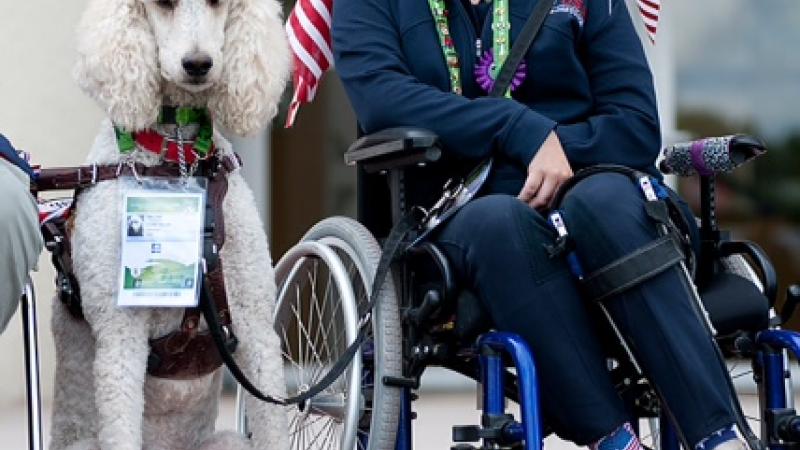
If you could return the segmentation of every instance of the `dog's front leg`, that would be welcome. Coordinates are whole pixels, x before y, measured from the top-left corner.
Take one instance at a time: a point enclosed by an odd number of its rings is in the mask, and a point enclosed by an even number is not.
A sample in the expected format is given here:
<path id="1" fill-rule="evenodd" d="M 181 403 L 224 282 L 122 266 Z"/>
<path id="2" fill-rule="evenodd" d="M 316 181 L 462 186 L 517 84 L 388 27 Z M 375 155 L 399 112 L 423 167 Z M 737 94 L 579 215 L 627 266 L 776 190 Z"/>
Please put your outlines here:
<path id="1" fill-rule="evenodd" d="M 98 420 L 98 437 L 101 450 L 142 450 L 142 425 L 144 405 L 144 397 L 143 390 L 146 372 L 146 363 L 149 352 L 146 310 L 114 310 L 91 319 L 96 337 L 96 356 L 94 366 Z"/>
<path id="2" fill-rule="evenodd" d="M 222 259 L 234 331 L 239 339 L 239 346 L 234 357 L 245 373 L 261 391 L 276 396 L 285 396 L 283 365 L 280 340 L 273 330 L 272 316 L 275 308 L 276 287 L 267 243 L 262 224 L 254 211 L 252 194 L 237 173 L 229 178 L 230 187 L 225 201 L 226 243 L 222 250 Z M 252 432 L 252 447 L 258 450 L 284 450 L 289 448 L 286 407 L 264 403 L 248 395 L 245 400 L 249 427 Z"/>

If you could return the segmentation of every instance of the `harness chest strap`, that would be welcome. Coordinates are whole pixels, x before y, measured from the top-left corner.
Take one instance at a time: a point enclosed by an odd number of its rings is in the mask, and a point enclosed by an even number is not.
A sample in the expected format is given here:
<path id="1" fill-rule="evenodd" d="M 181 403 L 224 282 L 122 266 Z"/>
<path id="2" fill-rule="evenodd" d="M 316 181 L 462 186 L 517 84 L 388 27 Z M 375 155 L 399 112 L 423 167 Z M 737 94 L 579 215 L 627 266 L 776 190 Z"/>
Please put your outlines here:
<path id="1" fill-rule="evenodd" d="M 144 177 L 176 177 L 180 175 L 179 165 L 172 163 L 167 163 L 157 166 L 146 166 L 140 163 L 128 164 L 90 165 L 71 167 L 40 169 L 35 169 L 31 184 L 31 192 L 35 193 L 56 190 L 73 190 L 89 187 L 99 182 L 114 180 L 123 175 L 136 175 Z M 230 173 L 241 165 L 237 155 L 226 155 L 222 157 L 199 161 L 198 168 L 200 173 L 211 172 L 218 172 L 210 165 L 219 164 L 223 172 Z"/>
<path id="2" fill-rule="evenodd" d="M 209 374 L 221 366 L 223 362 L 214 340 L 208 331 L 198 332 L 201 314 L 200 308 L 186 308 L 179 330 L 150 341 L 151 352 L 148 358 L 148 373 L 156 377 L 174 379 L 190 379 Z M 223 203 L 227 189 L 227 174 L 241 166 L 237 156 L 226 156 L 221 158 L 212 158 L 199 162 L 199 172 L 209 177 L 204 244 L 205 257 L 216 262 L 208 268 L 205 281 L 209 284 L 210 297 L 202 300 L 213 302 L 218 315 L 219 322 L 228 332 L 226 350 L 235 351 L 236 341 L 233 336 L 221 262 L 217 256 L 225 241 Z M 177 164 L 166 163 L 160 166 L 147 167 L 139 164 L 125 165 L 97 165 L 39 170 L 31 185 L 31 192 L 73 189 L 79 191 L 99 182 L 112 180 L 124 175 L 178 177 L 181 173 Z M 45 223 L 42 230 L 49 249 L 53 254 L 53 261 L 59 273 L 59 290 L 61 299 L 75 319 L 83 319 L 78 284 L 72 272 L 71 252 L 66 225 L 62 223 Z"/>

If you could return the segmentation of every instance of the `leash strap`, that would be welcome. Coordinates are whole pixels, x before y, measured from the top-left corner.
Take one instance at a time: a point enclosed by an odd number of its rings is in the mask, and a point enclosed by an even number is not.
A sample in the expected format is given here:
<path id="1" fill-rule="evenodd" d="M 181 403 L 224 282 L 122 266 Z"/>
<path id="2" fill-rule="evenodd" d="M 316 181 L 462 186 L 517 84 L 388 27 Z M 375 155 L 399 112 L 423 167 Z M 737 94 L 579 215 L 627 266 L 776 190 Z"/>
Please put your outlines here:
<path id="1" fill-rule="evenodd" d="M 222 328 L 217 318 L 217 312 L 208 287 L 209 283 L 206 278 L 203 283 L 203 294 L 200 305 L 212 336 L 217 346 L 223 361 L 239 384 L 255 398 L 272 404 L 285 405 L 302 403 L 314 397 L 328 387 L 346 370 L 356 353 L 367 338 L 373 310 L 379 299 L 379 294 L 385 282 L 391 271 L 391 265 L 404 250 L 404 243 L 409 233 L 418 227 L 421 220 L 418 210 L 415 209 L 408 213 L 393 227 L 385 241 L 371 290 L 369 301 L 366 307 L 366 311 L 359 321 L 359 330 L 355 340 L 346 350 L 325 376 L 308 390 L 298 395 L 284 399 L 280 399 L 262 392 L 257 387 L 253 385 L 237 364 L 227 346 L 225 332 Z M 210 269 L 215 263 L 206 261 Z"/>
<path id="2" fill-rule="evenodd" d="M 511 49 L 509 54 L 499 72 L 489 96 L 492 97 L 500 97 L 504 96 L 513 79 L 519 65 L 538 34 L 553 5 L 553 0 L 539 0 L 534 10 L 515 41 Z"/>

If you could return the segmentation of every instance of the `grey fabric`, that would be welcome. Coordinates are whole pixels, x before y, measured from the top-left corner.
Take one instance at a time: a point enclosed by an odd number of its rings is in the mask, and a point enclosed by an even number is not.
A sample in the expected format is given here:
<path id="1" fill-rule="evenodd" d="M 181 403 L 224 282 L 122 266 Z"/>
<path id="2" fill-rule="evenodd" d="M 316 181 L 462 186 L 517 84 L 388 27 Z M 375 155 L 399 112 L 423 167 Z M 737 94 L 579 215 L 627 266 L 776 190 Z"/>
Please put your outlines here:
<path id="1" fill-rule="evenodd" d="M 42 239 L 39 231 L 36 204 L 29 192 L 29 180 L 27 175 L 4 160 L 0 159 L 0 218 L 0 332 L 4 331 L 10 319 L 16 311 L 28 272 L 34 268 L 42 248 Z"/>

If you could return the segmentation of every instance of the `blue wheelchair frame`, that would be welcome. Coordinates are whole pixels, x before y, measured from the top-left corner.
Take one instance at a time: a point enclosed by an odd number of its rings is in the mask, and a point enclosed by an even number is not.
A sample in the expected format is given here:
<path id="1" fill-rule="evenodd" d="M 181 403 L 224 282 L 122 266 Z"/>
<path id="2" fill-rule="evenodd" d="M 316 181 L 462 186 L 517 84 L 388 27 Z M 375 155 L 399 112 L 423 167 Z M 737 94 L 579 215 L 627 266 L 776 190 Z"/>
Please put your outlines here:
<path id="1" fill-rule="evenodd" d="M 543 443 L 543 418 L 540 411 L 537 371 L 532 351 L 520 336 L 511 333 L 491 331 L 479 336 L 473 350 L 481 369 L 473 377 L 482 385 L 482 427 L 456 427 L 470 429 L 469 439 L 463 439 L 452 449 L 469 450 L 476 448 L 465 442 L 483 441 L 481 448 L 519 448 L 522 443 L 527 450 L 541 450 Z M 800 359 L 800 333 L 779 329 L 779 321 L 770 321 L 770 327 L 755 334 L 748 356 L 752 355 L 754 379 L 758 383 L 762 426 L 760 447 L 775 450 L 788 450 L 794 443 L 800 443 L 800 416 L 796 416 L 787 388 L 790 384 L 787 353 Z M 345 156 L 345 162 L 359 165 L 359 220 L 367 225 L 375 219 L 361 214 L 374 204 L 361 196 L 367 192 L 364 175 L 378 173 L 387 175 L 390 203 L 389 210 L 381 212 L 384 227 L 387 215 L 395 224 L 408 208 L 404 183 L 404 171 L 408 168 L 437 162 L 442 154 L 436 135 L 421 129 L 393 129 L 364 137 L 354 144 Z M 775 272 L 763 251 L 754 244 L 739 242 L 725 242 L 717 226 L 714 208 L 714 177 L 701 177 L 701 245 L 706 246 L 701 254 L 724 256 L 743 254 L 751 257 L 763 274 L 763 293 L 772 309 L 775 303 L 777 284 Z M 395 450 L 412 450 L 412 388 L 417 387 L 412 379 L 404 379 Z M 658 418 L 660 450 L 678 450 L 682 445 L 680 434 L 662 404 Z M 519 421 L 506 414 L 505 401 L 508 393 L 506 363 L 509 359 L 513 364 L 517 378 L 516 384 L 521 417 Z M 785 323 L 800 300 L 800 288 L 796 288 L 787 298 L 781 317 Z M 707 276 L 713 262 L 699 261 L 699 277 Z M 418 308 L 429 312 L 433 308 L 423 305 Z M 638 422 L 632 425 L 638 430 Z"/>
<path id="2" fill-rule="evenodd" d="M 516 334 L 504 332 L 489 332 L 479 337 L 476 347 L 480 356 L 483 417 L 506 417 L 503 354 L 507 355 L 514 363 L 520 389 L 520 409 L 521 421 L 508 423 L 497 437 L 483 440 L 486 448 L 493 444 L 507 444 L 525 442 L 525 450 L 541 450 L 543 446 L 542 417 L 540 413 L 537 372 L 532 352 L 526 342 Z M 795 415 L 787 396 L 792 394 L 787 388 L 786 350 L 800 359 L 800 333 L 786 330 L 773 329 L 760 332 L 756 338 L 757 349 L 754 361 L 754 374 L 759 383 L 759 396 L 763 403 L 761 411 L 781 411 Z M 412 450 L 411 388 L 403 388 L 402 395 L 400 417 L 397 437 L 396 450 Z M 661 450 L 678 450 L 682 445 L 670 420 L 663 413 L 659 418 L 660 442 Z M 765 443 L 770 450 L 788 450 L 790 445 L 773 442 L 774 435 L 773 439 L 767 438 Z M 793 433 L 800 432 L 800 422 L 795 421 Z M 764 419 L 763 425 L 768 427 L 769 421 Z"/>

